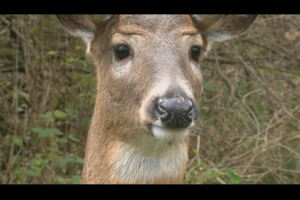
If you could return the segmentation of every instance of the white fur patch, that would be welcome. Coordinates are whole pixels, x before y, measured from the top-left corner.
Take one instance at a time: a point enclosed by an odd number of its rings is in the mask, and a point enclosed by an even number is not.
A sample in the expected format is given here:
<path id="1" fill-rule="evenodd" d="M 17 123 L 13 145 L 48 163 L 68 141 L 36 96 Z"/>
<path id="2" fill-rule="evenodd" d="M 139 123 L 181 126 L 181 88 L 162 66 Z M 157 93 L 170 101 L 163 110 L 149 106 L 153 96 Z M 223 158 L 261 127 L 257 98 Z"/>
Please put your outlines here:
<path id="1" fill-rule="evenodd" d="M 152 130 L 153 135 L 159 140 L 160 140 L 168 144 L 172 144 L 180 142 L 184 140 L 189 133 L 191 131 L 187 128 L 177 129 L 171 129 L 159 126 L 157 126 L 153 125 Z"/>
<path id="2" fill-rule="evenodd" d="M 93 39 L 94 38 L 94 34 L 91 32 L 79 30 L 77 30 L 75 34 L 80 37 L 89 39 Z"/>
<path id="3" fill-rule="evenodd" d="M 83 38 L 83 39 L 87 46 L 86 53 L 89 53 L 90 51 L 90 46 L 92 39 L 93 41 L 94 35 L 93 33 L 79 30 L 77 30 L 75 34 L 75 35 L 80 37 Z"/>
<path id="4" fill-rule="evenodd" d="M 209 41 L 220 42 L 228 40 L 233 38 L 232 36 L 228 35 L 228 34 L 225 30 L 223 31 L 217 31 L 210 34 L 208 34 L 207 39 Z"/>
<path id="5" fill-rule="evenodd" d="M 187 149 L 185 144 L 169 145 L 154 138 L 150 136 L 142 136 L 143 138 L 138 139 L 135 145 L 131 146 L 127 144 L 123 144 L 118 147 L 115 155 L 113 159 L 114 171 L 114 176 L 119 179 L 126 182 L 137 182 L 141 183 L 152 182 L 158 178 L 166 178 L 176 176 L 183 168 L 187 159 Z"/>
<path id="6" fill-rule="evenodd" d="M 105 14 L 107 15 L 103 15 L 103 20 L 106 21 L 107 21 L 112 18 L 113 15 L 111 14 Z"/>
<path id="7" fill-rule="evenodd" d="M 128 61 L 129 62 L 123 63 L 122 61 L 119 63 L 114 60 L 113 62 L 113 66 L 112 71 L 113 69 L 113 75 L 117 78 L 127 75 L 129 75 L 130 69 L 131 71 L 132 64 L 132 60 Z"/>

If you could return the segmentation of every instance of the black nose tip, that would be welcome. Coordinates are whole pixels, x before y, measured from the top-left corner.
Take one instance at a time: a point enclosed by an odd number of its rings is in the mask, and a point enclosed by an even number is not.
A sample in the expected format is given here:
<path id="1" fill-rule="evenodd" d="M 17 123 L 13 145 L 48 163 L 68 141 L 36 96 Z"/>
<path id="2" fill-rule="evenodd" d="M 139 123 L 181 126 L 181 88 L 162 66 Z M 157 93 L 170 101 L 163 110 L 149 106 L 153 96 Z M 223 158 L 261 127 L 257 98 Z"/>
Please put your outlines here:
<path id="1" fill-rule="evenodd" d="M 184 98 L 180 96 L 179 97 L 167 98 L 161 98 L 156 100 L 157 105 L 153 108 L 157 118 L 161 121 L 164 126 L 176 128 L 185 128 L 189 126 L 194 119 L 195 121 L 197 117 L 197 113 L 192 101 L 189 99 Z"/>
<path id="2" fill-rule="evenodd" d="M 193 120 L 195 120 L 196 115 L 195 114 L 195 110 L 192 101 L 188 99 L 185 99 L 181 97 L 176 97 L 178 98 L 159 99 L 157 107 L 159 115 L 159 118 L 163 124 L 165 126 L 177 128 L 185 128 L 189 126 Z"/>
<path id="3" fill-rule="evenodd" d="M 167 127 L 178 128 L 186 128 L 190 126 L 193 121 L 195 122 L 198 116 L 198 110 L 196 105 L 194 101 L 189 97 L 186 94 L 181 88 L 177 87 L 172 87 L 167 90 L 162 96 L 157 97 L 151 101 L 150 105 L 148 108 L 148 112 L 152 118 L 163 126 Z"/>

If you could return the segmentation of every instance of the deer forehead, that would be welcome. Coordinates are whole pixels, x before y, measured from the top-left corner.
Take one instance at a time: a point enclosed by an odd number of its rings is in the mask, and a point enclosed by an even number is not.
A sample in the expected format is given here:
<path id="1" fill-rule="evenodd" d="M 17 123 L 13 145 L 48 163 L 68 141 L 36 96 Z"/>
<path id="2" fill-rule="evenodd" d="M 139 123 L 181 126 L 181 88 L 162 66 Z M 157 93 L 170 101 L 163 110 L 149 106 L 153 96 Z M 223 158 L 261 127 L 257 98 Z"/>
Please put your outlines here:
<path id="1" fill-rule="evenodd" d="M 135 45 L 139 46 L 139 43 L 144 49 L 148 46 L 162 46 L 166 47 L 175 46 L 179 49 L 182 42 L 186 42 L 193 35 L 198 44 L 202 44 L 202 39 L 197 29 L 196 29 L 190 16 L 186 15 L 121 15 L 118 20 L 118 23 L 111 27 L 112 38 L 111 39 L 111 44 L 126 42 L 126 41 L 131 42 Z M 146 44 L 147 46 L 143 46 Z"/>
<path id="2" fill-rule="evenodd" d="M 126 27 L 130 26 L 133 30 L 139 28 L 152 33 L 160 32 L 162 31 L 167 33 L 174 30 L 182 30 L 186 29 L 195 30 L 195 27 L 193 22 L 190 16 L 186 15 L 120 15 L 119 19 L 119 23 L 117 25 L 119 28 Z"/>

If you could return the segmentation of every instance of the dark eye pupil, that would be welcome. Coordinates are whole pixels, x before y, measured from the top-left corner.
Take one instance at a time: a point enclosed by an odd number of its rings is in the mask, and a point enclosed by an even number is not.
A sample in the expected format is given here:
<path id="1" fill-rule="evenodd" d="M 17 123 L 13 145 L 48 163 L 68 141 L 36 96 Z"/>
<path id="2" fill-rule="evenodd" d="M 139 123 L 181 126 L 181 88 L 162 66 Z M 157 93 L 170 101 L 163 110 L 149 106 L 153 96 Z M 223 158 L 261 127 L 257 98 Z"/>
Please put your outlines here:
<path id="1" fill-rule="evenodd" d="M 121 60 L 129 56 L 129 50 L 128 46 L 122 44 L 118 44 L 120 45 L 117 45 L 113 47 L 115 56 L 116 58 Z"/>
<path id="2" fill-rule="evenodd" d="M 199 59 L 201 52 L 201 47 L 199 46 L 193 46 L 191 49 L 191 55 L 192 59 L 198 62 L 199 60 Z"/>

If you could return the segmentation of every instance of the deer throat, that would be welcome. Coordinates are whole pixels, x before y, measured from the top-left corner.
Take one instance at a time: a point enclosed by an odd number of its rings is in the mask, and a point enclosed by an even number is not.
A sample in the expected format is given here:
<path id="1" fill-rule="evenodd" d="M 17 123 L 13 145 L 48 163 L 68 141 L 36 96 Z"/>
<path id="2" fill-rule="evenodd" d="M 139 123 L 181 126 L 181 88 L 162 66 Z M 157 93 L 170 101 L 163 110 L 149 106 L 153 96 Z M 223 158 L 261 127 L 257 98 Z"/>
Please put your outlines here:
<path id="1" fill-rule="evenodd" d="M 187 153 L 187 141 L 171 145 L 158 140 L 155 138 L 150 138 L 146 136 L 142 136 L 132 143 L 116 143 L 114 148 L 115 152 L 112 157 L 111 169 L 114 177 L 112 179 L 117 178 L 119 183 L 137 183 L 141 184 L 156 183 L 162 183 L 162 184 L 178 182 L 179 183 L 182 181 L 183 175 L 188 157 Z"/>

